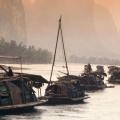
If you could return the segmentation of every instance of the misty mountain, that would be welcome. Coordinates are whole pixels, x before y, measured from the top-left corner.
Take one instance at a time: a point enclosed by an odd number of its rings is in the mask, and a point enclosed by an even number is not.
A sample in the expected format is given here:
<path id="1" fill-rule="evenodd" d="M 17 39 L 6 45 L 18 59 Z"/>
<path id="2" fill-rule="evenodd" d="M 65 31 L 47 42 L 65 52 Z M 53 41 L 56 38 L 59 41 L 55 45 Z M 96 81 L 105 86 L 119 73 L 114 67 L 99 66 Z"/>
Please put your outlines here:
<path id="1" fill-rule="evenodd" d="M 26 44 L 26 28 L 25 15 L 23 5 L 21 0 L 0 0 L 0 37 L 6 39 L 4 40 L 9 41 L 14 40 L 20 43 L 21 42 L 25 44 Z"/>
<path id="2" fill-rule="evenodd" d="M 120 44 L 119 37 L 119 35 L 117 31 L 117 28 L 112 16 L 108 10 L 109 9 L 107 9 L 104 7 L 100 5 L 97 5 L 96 3 L 95 8 L 95 13 L 94 11 L 95 17 L 94 15 L 95 19 L 95 26 L 97 33 L 99 39 L 103 46 L 111 52 L 116 53 L 120 53 L 118 52 L 120 49 L 118 44 Z"/>
<path id="3" fill-rule="evenodd" d="M 32 4 L 27 0 L 23 0 L 24 7 L 25 9 L 27 26 L 28 44 L 32 44 L 38 47 L 44 48 L 49 50 L 53 52 L 54 50 L 57 33 L 58 21 L 58 20 L 61 14 L 62 16 L 62 20 L 63 32 L 67 54 L 69 55 L 73 54 L 81 56 L 98 56 L 117 57 L 117 54 L 119 54 L 118 40 L 118 36 L 117 29 L 113 20 L 113 18 L 109 10 L 100 5 L 95 4 L 93 0 L 74 0 L 76 1 L 70 0 L 38 0 L 33 4 Z"/>
<path id="4" fill-rule="evenodd" d="M 119 32 L 120 28 L 120 21 L 119 23 L 120 19 L 120 13 L 119 15 L 120 7 L 120 0 L 95 0 L 96 3 L 101 5 L 108 9 L 111 13 L 112 15 L 118 30 Z"/>

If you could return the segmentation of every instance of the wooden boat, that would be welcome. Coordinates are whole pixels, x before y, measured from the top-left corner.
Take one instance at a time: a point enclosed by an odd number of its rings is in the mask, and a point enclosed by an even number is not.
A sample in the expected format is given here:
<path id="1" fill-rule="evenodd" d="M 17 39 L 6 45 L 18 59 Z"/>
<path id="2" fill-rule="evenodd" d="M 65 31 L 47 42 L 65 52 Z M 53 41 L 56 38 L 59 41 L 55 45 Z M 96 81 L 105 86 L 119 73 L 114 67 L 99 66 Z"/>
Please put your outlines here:
<path id="1" fill-rule="evenodd" d="M 100 74 L 95 72 L 92 73 L 86 74 L 82 74 L 81 78 L 79 79 L 80 85 L 83 85 L 86 91 L 87 90 L 94 90 L 106 88 L 107 86 L 104 82 L 104 81 L 103 77 L 100 76 L 104 76 L 104 74 Z"/>
<path id="2" fill-rule="evenodd" d="M 108 73 L 110 74 L 110 78 L 109 76 L 108 81 L 110 83 L 120 84 L 120 67 L 114 66 L 109 66 L 108 69 L 109 69 Z"/>
<path id="3" fill-rule="evenodd" d="M 106 82 L 105 84 L 104 81 L 104 77 L 107 75 L 104 71 L 103 66 L 96 66 L 97 70 L 95 71 L 90 71 L 87 69 L 87 65 L 85 65 L 85 69 L 83 74 L 80 76 L 71 75 L 67 76 L 67 75 L 62 77 L 58 77 L 58 80 L 61 81 L 68 80 L 66 81 L 71 81 L 72 83 L 76 83 L 85 90 L 98 90 L 106 88 L 112 88 L 115 86 L 107 86 Z"/>
<path id="4" fill-rule="evenodd" d="M 75 76 L 73 75 L 61 77 L 57 78 L 61 81 L 65 81 L 64 80 L 65 77 L 65 80 L 69 80 L 73 83 L 76 83 L 85 90 L 97 90 L 102 89 L 107 87 L 107 86 L 104 82 L 100 80 L 100 78 L 93 75 L 88 74 L 90 75 L 84 74 L 84 76 Z"/>
<path id="5" fill-rule="evenodd" d="M 60 81 L 54 82 L 51 80 L 53 71 L 53 66 L 54 68 L 56 54 L 57 46 L 58 42 L 59 34 L 61 34 L 62 41 L 62 45 L 63 49 L 65 62 L 67 71 L 67 75 L 69 76 L 69 72 L 67 62 L 65 50 L 63 38 L 61 24 L 61 19 L 60 17 L 59 24 L 58 33 L 57 38 L 56 45 L 55 49 L 53 62 L 52 67 L 50 78 L 50 83 L 46 89 L 45 96 L 39 99 L 45 99 L 49 100 L 45 103 L 48 104 L 65 104 L 76 103 L 83 102 L 83 100 L 88 98 L 90 97 L 86 96 L 85 95 L 84 91 L 85 92 L 82 88 L 78 87 L 76 86 L 78 85 L 74 85 L 69 81 Z"/>
<path id="6" fill-rule="evenodd" d="M 36 87 L 36 85 L 40 85 L 39 86 L 43 83 L 49 83 L 41 76 L 36 75 L 21 73 L 14 73 L 13 76 L 9 76 L 5 75 L 7 73 L 2 73 L 4 72 L 0 73 L 0 114 L 9 114 L 19 112 L 19 113 L 24 111 L 25 112 L 26 112 L 33 109 L 36 106 L 42 104 L 42 102 L 38 100 L 35 94 L 35 92 L 32 87 Z"/>
<path id="7" fill-rule="evenodd" d="M 81 88 L 76 85 L 75 85 L 70 82 L 64 81 L 65 82 L 60 82 L 56 81 L 58 82 L 54 82 L 52 85 L 48 86 L 46 90 L 44 99 L 48 99 L 49 100 L 45 103 L 48 104 L 74 104 L 79 103 L 84 101 L 82 100 L 89 98 L 89 97 L 85 95 L 85 93 L 84 88 L 83 90 L 81 86 Z"/>
<path id="8" fill-rule="evenodd" d="M 110 83 L 113 83 L 120 84 L 120 72 L 118 71 L 119 72 L 115 71 L 117 72 L 113 72 L 108 79 L 109 84 Z"/>
<path id="9" fill-rule="evenodd" d="M 114 66 L 108 66 L 108 70 L 109 68 L 108 73 L 111 74 L 114 72 L 118 72 L 120 69 L 120 67 Z"/>
<path id="10" fill-rule="evenodd" d="M 104 71 L 104 66 L 96 66 L 97 70 L 96 68 L 96 71 L 84 72 L 81 76 L 79 80 L 81 86 L 82 85 L 85 89 L 86 90 L 95 90 L 107 88 L 107 84 L 105 83 L 104 82 L 104 77 L 108 76 L 107 75 Z"/>
<path id="11" fill-rule="evenodd" d="M 7 113 L 26 110 L 24 111 L 28 110 L 35 108 L 33 107 L 40 104 L 40 102 L 38 101 L 34 91 L 32 88 L 31 84 L 30 83 L 31 80 L 30 80 L 26 77 L 21 78 L 19 77 L 15 78 L 5 78 L 7 79 L 3 78 L 3 80 L 1 77 L 0 82 L 0 113 L 4 113 L 8 112 Z"/>

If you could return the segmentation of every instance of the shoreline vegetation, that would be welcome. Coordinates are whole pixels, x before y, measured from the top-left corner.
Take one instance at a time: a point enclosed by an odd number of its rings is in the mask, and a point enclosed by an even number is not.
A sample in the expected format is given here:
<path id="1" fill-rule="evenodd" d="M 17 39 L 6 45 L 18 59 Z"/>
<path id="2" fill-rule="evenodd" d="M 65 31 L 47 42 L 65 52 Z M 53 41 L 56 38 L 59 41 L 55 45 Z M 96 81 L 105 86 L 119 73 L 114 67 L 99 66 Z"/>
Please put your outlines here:
<path id="1" fill-rule="evenodd" d="M 27 46 L 23 45 L 22 44 L 22 43 L 17 44 L 16 41 L 12 40 L 10 42 L 6 42 L 2 37 L 0 40 L 0 56 L 20 56 L 24 57 L 22 59 L 23 64 L 32 64 L 30 63 L 35 64 L 47 64 L 51 63 L 52 57 L 52 53 L 45 49 L 38 48 L 37 50 L 34 46 L 25 47 Z M 10 60 L 3 58 L 1 58 L 0 61 L 2 63 L 14 63 L 16 62 L 12 59 L 8 59 Z M 17 60 L 16 61 L 17 63 Z"/>
<path id="2" fill-rule="evenodd" d="M 36 49 L 34 46 L 30 46 L 26 47 L 25 45 L 22 45 L 22 43 L 17 44 L 16 41 L 12 40 L 10 42 L 6 42 L 2 37 L 0 40 L 0 56 L 20 56 L 24 57 L 22 59 L 22 63 L 25 64 L 51 64 L 51 62 L 53 58 L 53 57 L 52 53 L 45 49 L 41 49 L 41 48 Z M 97 57 L 89 57 L 89 58 L 84 56 L 80 57 L 81 56 L 71 55 L 68 59 L 68 63 L 76 63 L 85 64 L 89 63 L 93 64 L 112 65 L 120 65 L 120 60 L 118 59 L 111 59 L 104 57 L 99 58 Z M 11 64 L 11 63 L 13 64 L 21 62 L 19 60 L 9 59 L 10 60 L 3 58 L 1 58 L 0 61 L 1 64 Z M 63 62 L 61 61 L 63 60 L 59 61 L 59 62 Z"/>
<path id="3" fill-rule="evenodd" d="M 90 57 L 88 58 L 84 56 L 80 57 L 75 55 L 73 55 L 69 57 L 68 62 L 75 63 L 88 64 L 86 63 L 96 64 L 109 65 L 120 65 L 120 60 L 118 59 L 111 59 L 104 57 L 99 58 L 97 57 Z"/>

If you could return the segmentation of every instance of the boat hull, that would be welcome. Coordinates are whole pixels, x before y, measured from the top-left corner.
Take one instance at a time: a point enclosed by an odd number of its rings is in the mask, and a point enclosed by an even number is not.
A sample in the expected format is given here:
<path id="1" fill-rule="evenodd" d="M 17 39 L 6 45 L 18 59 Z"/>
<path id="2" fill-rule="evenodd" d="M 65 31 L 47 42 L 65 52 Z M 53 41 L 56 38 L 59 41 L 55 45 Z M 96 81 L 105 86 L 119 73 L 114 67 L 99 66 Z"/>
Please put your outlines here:
<path id="1" fill-rule="evenodd" d="M 74 104 L 83 103 L 84 101 L 84 99 L 91 98 L 87 96 L 85 97 L 74 98 L 64 97 L 44 97 L 41 99 L 47 99 L 47 101 L 43 104 L 47 105 L 51 105 L 62 104 Z"/>
<path id="2" fill-rule="evenodd" d="M 120 79 L 109 79 L 108 81 L 109 83 L 120 84 Z"/>
<path id="3" fill-rule="evenodd" d="M 84 89 L 87 91 L 98 90 L 102 90 L 106 88 L 114 88 L 114 86 L 108 86 L 105 84 L 105 85 L 98 86 L 90 85 L 88 86 L 84 86 Z"/>
<path id="4" fill-rule="evenodd" d="M 82 84 L 79 86 L 83 88 L 83 89 L 88 91 L 89 90 L 100 90 L 108 87 L 107 86 L 106 84 L 100 85 L 86 85 Z"/>
<path id="5" fill-rule="evenodd" d="M 33 110 L 34 107 L 39 105 L 42 103 L 40 102 L 31 102 L 29 103 L 16 105 L 4 106 L 0 107 L 0 114 L 14 114 L 26 112 Z"/>
<path id="6" fill-rule="evenodd" d="M 106 88 L 106 85 L 98 86 L 88 85 L 90 86 L 84 86 L 84 89 L 87 90 L 100 90 Z"/>

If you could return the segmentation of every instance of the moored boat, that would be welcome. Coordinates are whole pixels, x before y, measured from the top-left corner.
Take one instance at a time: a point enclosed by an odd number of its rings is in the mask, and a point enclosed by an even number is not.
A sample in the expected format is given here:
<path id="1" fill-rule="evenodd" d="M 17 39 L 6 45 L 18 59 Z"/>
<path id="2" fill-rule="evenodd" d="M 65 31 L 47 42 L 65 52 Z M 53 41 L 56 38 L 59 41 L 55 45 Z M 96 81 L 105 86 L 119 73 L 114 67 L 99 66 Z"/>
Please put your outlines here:
<path id="1" fill-rule="evenodd" d="M 108 69 L 109 69 L 108 73 L 110 74 L 110 78 L 109 76 L 108 81 L 110 83 L 113 83 L 120 84 L 120 67 L 113 66 L 109 66 Z"/>
<path id="2" fill-rule="evenodd" d="M 72 83 L 76 83 L 80 86 L 78 87 L 81 87 L 85 90 L 97 90 L 102 89 L 107 87 L 107 84 L 106 84 L 98 77 L 94 74 L 85 74 L 81 76 L 70 75 L 70 76 L 59 77 L 58 79 L 61 81 L 64 81 L 63 77 L 64 78 L 66 78 L 64 79 L 72 82 Z"/>
<path id="3" fill-rule="evenodd" d="M 61 36 L 62 40 L 62 44 L 64 56 L 65 62 L 66 67 L 65 67 L 67 71 L 67 75 L 69 76 L 69 72 L 67 62 L 66 56 L 64 43 L 62 31 L 61 20 L 61 19 L 60 17 L 59 23 L 58 32 L 56 44 L 54 55 L 52 67 L 51 73 L 50 77 L 50 83 L 46 89 L 45 94 L 45 96 L 40 98 L 41 99 L 45 99 L 49 100 L 45 103 L 48 104 L 65 104 L 76 103 L 83 102 L 83 100 L 89 98 L 88 96 L 85 96 L 84 89 L 83 90 L 81 86 L 81 88 L 76 85 L 73 84 L 69 81 L 65 81 L 65 79 L 62 81 L 58 81 L 58 80 L 55 82 L 54 83 L 51 79 L 52 79 L 53 68 L 55 63 L 56 53 L 58 43 L 59 33 Z"/>
<path id="4" fill-rule="evenodd" d="M 33 87 L 40 87 L 42 83 L 48 83 L 46 79 L 45 79 L 41 76 L 29 74 L 21 73 L 23 72 L 18 73 L 14 73 L 14 72 L 10 75 L 7 70 L 5 70 L 1 65 L 2 70 L 6 71 L 5 72 L 1 72 L 0 75 L 0 114 L 11 114 L 15 113 L 16 114 L 24 111 L 25 112 L 32 110 L 33 110 L 34 107 L 43 103 L 42 101 L 38 101 L 38 97 L 37 99 L 34 89 L 33 91 Z M 21 68 L 22 70 L 22 67 Z"/>
<path id="5" fill-rule="evenodd" d="M 35 106 L 40 104 L 41 102 L 38 101 L 34 91 L 32 88 L 32 87 L 30 83 L 31 79 L 30 81 L 29 79 L 25 77 L 21 78 L 21 77 L 14 78 L 10 77 L 12 78 L 5 78 L 7 79 L 3 78 L 4 79 L 0 78 L 0 114 L 7 113 L 15 112 L 23 110 L 26 111 L 34 108 Z"/>
<path id="6" fill-rule="evenodd" d="M 71 84 L 73 83 L 67 81 L 61 82 L 57 82 L 59 81 L 55 82 L 54 82 L 52 85 L 48 86 L 46 90 L 44 99 L 48 99 L 49 100 L 45 103 L 47 104 L 52 104 L 50 105 L 55 104 L 74 104 L 79 103 L 84 101 L 82 100 L 89 98 L 89 96 L 86 96 L 85 93 L 84 89 L 81 88 L 83 87 L 79 88 L 81 87 L 77 87 L 77 85 Z"/>
<path id="7" fill-rule="evenodd" d="M 87 64 L 86 66 L 85 64 L 84 69 L 84 73 L 81 74 L 81 76 L 69 75 L 69 76 L 67 75 L 62 77 L 58 77 L 59 82 L 60 81 L 64 81 L 65 80 L 70 81 L 74 83 L 76 83 L 81 87 L 85 89 L 83 90 L 98 90 L 106 88 L 111 88 L 115 86 L 107 86 L 107 85 L 104 81 L 104 77 L 108 76 L 107 75 L 104 71 L 103 66 L 96 66 L 97 70 L 96 71 L 92 71 L 91 65 L 89 63 L 89 69 Z"/>
<path id="8" fill-rule="evenodd" d="M 92 67 L 90 72 L 89 69 L 88 65 L 85 65 L 84 70 L 84 72 L 81 76 L 80 81 L 79 79 L 81 86 L 82 84 L 86 91 L 87 90 L 95 90 L 107 88 L 107 84 L 105 83 L 104 82 L 104 77 L 108 76 L 107 75 L 104 70 L 104 66 L 96 66 L 96 71 L 92 71 Z M 91 66 L 90 64 L 89 66 Z"/>

